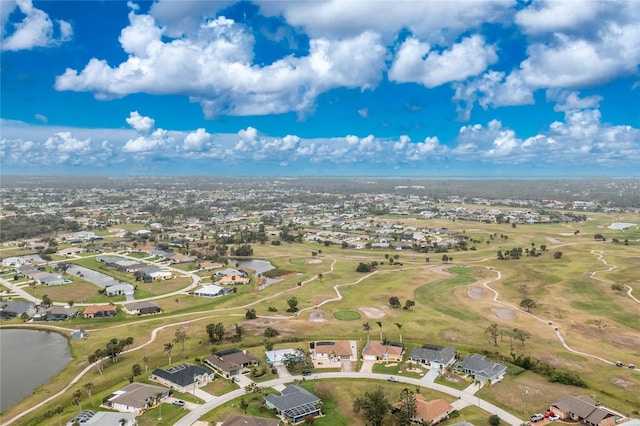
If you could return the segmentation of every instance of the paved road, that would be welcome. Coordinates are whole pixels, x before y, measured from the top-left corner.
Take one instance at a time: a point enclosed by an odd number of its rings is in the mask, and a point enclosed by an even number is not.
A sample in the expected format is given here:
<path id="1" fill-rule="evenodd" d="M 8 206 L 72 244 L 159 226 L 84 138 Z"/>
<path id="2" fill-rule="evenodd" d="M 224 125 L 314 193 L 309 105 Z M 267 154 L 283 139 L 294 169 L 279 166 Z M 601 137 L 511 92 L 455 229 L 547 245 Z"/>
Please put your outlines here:
<path id="1" fill-rule="evenodd" d="M 426 383 L 420 379 L 397 376 L 399 382 L 432 389 L 457 397 L 462 402 L 457 405 L 475 405 L 484 410 L 492 414 L 496 414 L 505 422 L 513 426 L 518 426 L 525 422 L 502 409 L 471 394 L 466 392 L 435 383 Z M 173 426 L 190 426 L 206 413 L 224 404 L 245 394 L 245 390 L 241 388 L 216 398 L 201 405 L 176 422 Z M 355 372 L 348 373 L 340 372 L 331 372 L 327 373 L 317 373 L 314 377 L 321 379 L 344 379 L 348 378 L 359 379 L 369 379 L 388 380 L 388 375 L 383 374 Z M 296 379 L 301 380 L 302 376 L 294 376 L 290 377 L 280 378 L 258 384 L 263 388 L 272 387 L 289 383 Z"/>

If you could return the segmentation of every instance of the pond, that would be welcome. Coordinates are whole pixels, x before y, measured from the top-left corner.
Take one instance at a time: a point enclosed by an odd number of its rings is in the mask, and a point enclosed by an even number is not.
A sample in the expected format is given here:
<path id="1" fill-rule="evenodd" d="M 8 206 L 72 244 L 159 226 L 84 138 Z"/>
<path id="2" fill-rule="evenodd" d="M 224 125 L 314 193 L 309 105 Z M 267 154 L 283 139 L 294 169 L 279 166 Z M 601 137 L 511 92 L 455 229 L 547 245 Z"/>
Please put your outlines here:
<path id="1" fill-rule="evenodd" d="M 45 331 L 14 329 L 0 329 L 0 378 L 0 413 L 18 403 L 39 386 L 45 383 L 60 372 L 72 358 L 67 339 L 63 336 L 57 333 Z"/>

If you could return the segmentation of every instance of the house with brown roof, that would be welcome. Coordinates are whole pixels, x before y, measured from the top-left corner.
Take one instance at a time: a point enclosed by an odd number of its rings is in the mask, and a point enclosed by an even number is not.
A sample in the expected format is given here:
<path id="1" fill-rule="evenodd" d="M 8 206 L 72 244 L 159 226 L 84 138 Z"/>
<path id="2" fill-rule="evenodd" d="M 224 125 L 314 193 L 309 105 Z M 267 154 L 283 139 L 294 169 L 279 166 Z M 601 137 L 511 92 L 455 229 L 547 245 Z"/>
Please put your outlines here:
<path id="1" fill-rule="evenodd" d="M 332 362 L 349 361 L 356 361 L 357 354 L 355 348 L 355 342 L 345 341 L 315 341 L 311 352 L 312 358 L 314 361 L 321 360 L 328 360 Z"/>
<path id="2" fill-rule="evenodd" d="M 115 317 L 117 314 L 117 306 L 113 305 L 91 305 L 86 307 L 83 313 L 83 318 L 92 318 Z"/>
<path id="3" fill-rule="evenodd" d="M 215 370 L 220 375 L 228 379 L 240 374 L 244 374 L 250 372 L 251 367 L 258 365 L 259 360 L 245 350 L 235 348 L 216 353 L 203 359 L 203 362 Z"/>
<path id="4" fill-rule="evenodd" d="M 393 342 L 389 342 L 387 345 L 377 341 L 370 340 L 365 346 L 362 352 L 363 358 L 366 361 L 378 361 L 382 360 L 389 361 L 401 361 L 402 359 L 404 348 L 401 343 Z"/>
<path id="5" fill-rule="evenodd" d="M 247 284 L 251 281 L 250 280 L 249 278 L 238 275 L 231 274 L 223 277 L 218 281 L 215 283 L 226 285 L 242 285 Z"/>
<path id="6" fill-rule="evenodd" d="M 589 426 L 613 426 L 616 422 L 616 415 L 597 404 L 593 399 L 586 395 L 578 396 L 565 395 L 561 397 L 559 401 L 550 405 L 550 410 L 557 414 L 562 420 L 568 420 L 579 421 Z"/>
<path id="7" fill-rule="evenodd" d="M 452 404 L 443 399 L 436 399 L 428 401 L 420 394 L 415 394 L 414 397 L 416 404 L 416 413 L 413 419 L 414 422 L 421 424 L 426 424 L 433 425 L 447 418 L 453 410 Z M 394 409 L 398 409 L 401 403 L 399 402 L 394 405 Z"/>

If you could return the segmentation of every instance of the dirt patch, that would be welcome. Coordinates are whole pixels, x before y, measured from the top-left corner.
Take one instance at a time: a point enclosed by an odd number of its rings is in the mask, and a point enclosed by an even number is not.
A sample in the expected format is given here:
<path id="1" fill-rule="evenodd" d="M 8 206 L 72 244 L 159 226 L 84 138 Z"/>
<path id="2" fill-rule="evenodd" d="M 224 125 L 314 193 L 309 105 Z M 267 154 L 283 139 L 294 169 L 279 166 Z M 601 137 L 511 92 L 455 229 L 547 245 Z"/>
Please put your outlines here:
<path id="1" fill-rule="evenodd" d="M 612 379 L 611 377 L 611 382 L 615 385 L 623 388 L 626 390 L 631 391 L 636 390 L 636 393 L 639 387 L 638 385 L 631 381 L 625 378 L 621 377 L 613 377 Z"/>
<path id="2" fill-rule="evenodd" d="M 323 322 L 327 320 L 325 320 L 322 312 L 311 312 L 309 316 L 309 321 L 314 322 Z"/>
<path id="3" fill-rule="evenodd" d="M 559 244 L 563 242 L 555 238 L 551 237 L 546 237 L 546 240 L 551 243 L 555 244 Z"/>
<path id="4" fill-rule="evenodd" d="M 513 310 L 508 308 L 491 308 L 490 310 L 498 317 L 501 319 L 506 320 L 513 320 L 517 317 L 516 316 Z"/>
<path id="5" fill-rule="evenodd" d="M 322 263 L 322 260 L 320 259 L 312 259 L 307 262 L 309 264 L 318 264 Z"/>
<path id="6" fill-rule="evenodd" d="M 480 300 L 484 298 L 484 289 L 480 287 L 474 286 L 469 286 L 471 287 L 467 287 L 467 296 L 475 300 Z"/>
<path id="7" fill-rule="evenodd" d="M 461 336 L 455 331 L 453 330 L 448 330 L 443 333 L 443 335 L 444 339 L 449 342 L 458 342 L 462 340 Z"/>
<path id="8" fill-rule="evenodd" d="M 360 307 L 359 310 L 363 312 L 368 318 L 376 319 L 384 317 L 384 312 L 376 308 L 368 307 Z"/>
<path id="9" fill-rule="evenodd" d="M 441 265 L 439 266 L 432 267 L 426 268 L 429 270 L 438 274 L 449 277 L 453 277 L 456 275 L 448 271 L 449 266 Z"/>

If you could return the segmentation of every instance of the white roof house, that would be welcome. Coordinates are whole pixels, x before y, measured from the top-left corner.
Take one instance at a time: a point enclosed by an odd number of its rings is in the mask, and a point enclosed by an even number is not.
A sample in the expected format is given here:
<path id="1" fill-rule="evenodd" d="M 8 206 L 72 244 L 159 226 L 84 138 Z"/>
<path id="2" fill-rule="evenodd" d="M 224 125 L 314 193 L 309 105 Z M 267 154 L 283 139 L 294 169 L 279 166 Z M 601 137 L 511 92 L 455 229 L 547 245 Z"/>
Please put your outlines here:
<path id="1" fill-rule="evenodd" d="M 225 294 L 225 288 L 215 285 L 206 285 L 194 292 L 194 296 L 209 297 L 215 297 L 220 296 Z"/>

